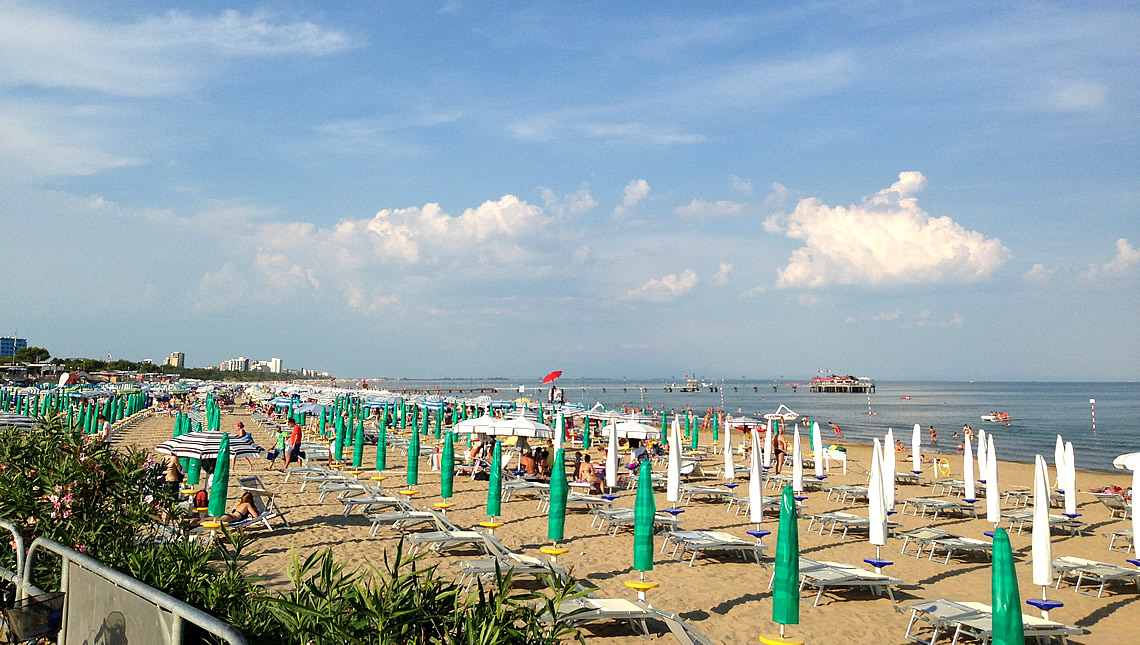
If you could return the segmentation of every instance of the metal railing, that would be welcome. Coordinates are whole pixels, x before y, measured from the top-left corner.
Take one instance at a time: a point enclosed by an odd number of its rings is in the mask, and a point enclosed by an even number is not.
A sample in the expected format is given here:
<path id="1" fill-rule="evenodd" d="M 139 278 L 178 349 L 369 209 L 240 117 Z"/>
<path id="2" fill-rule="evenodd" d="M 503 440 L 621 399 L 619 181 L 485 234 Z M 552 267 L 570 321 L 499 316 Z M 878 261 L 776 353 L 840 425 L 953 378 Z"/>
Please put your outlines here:
<path id="1" fill-rule="evenodd" d="M 18 568 L 22 568 L 22 579 L 19 584 L 21 590 L 34 590 L 30 579 L 37 553 L 44 551 L 53 553 L 61 558 L 60 591 L 66 593 L 62 625 L 57 641 L 59 645 L 68 645 L 68 608 L 72 599 L 69 587 L 69 564 L 77 566 L 110 584 L 132 593 L 144 600 L 173 615 L 174 619 L 168 643 L 175 645 L 181 644 L 184 623 L 189 622 L 233 645 L 247 645 L 247 641 L 240 631 L 220 619 L 170 596 L 98 561 L 52 540 L 41 537 L 34 540 L 21 567 L 19 563 L 23 543 L 18 530 L 7 522 L 0 521 L 0 525 L 10 529 L 17 538 Z"/>

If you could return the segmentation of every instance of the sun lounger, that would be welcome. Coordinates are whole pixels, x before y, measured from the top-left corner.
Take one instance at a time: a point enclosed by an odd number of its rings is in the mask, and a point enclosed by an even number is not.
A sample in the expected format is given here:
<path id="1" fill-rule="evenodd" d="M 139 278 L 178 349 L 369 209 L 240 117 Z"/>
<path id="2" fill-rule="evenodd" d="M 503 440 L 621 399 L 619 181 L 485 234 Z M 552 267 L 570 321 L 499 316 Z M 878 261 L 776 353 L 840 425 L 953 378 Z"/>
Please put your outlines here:
<path id="1" fill-rule="evenodd" d="M 933 513 L 933 519 L 937 520 L 940 513 L 956 513 L 965 516 L 977 517 L 977 511 L 974 505 L 970 503 L 942 498 L 932 498 L 918 497 L 904 500 L 901 510 L 902 514 L 906 514 L 908 507 L 913 507 L 910 514 L 924 518 L 928 511 Z"/>
<path id="2" fill-rule="evenodd" d="M 869 492 L 869 487 L 865 485 L 838 485 L 827 488 L 827 500 L 832 500 L 833 496 L 841 503 L 846 503 L 849 497 L 851 502 L 857 502 L 860 497 L 868 500 Z"/>
<path id="3" fill-rule="evenodd" d="M 1131 517 L 1132 509 L 1130 502 L 1126 501 L 1123 496 L 1117 494 L 1095 493 L 1091 493 L 1097 500 L 1109 509 L 1110 513 L 1110 517 L 1115 518 L 1119 515 L 1120 519 L 1128 519 Z"/>
<path id="4" fill-rule="evenodd" d="M 739 515 L 750 511 L 750 499 L 747 495 L 729 498 L 727 512 L 733 512 L 735 509 L 735 515 Z M 780 508 L 781 498 L 773 496 L 765 496 L 763 502 L 763 510 L 778 513 Z M 798 503 L 797 506 L 797 514 L 801 507 Z"/>
<path id="5" fill-rule="evenodd" d="M 734 490 L 719 486 L 709 486 L 690 484 L 683 484 L 680 488 L 680 498 L 679 503 L 683 504 L 687 504 L 691 503 L 694 496 L 701 496 L 716 501 L 720 501 L 734 496 Z"/>
<path id="6" fill-rule="evenodd" d="M 934 527 L 924 527 L 903 532 L 899 535 L 903 538 L 903 543 L 900 552 L 904 554 L 912 555 L 906 551 L 908 546 L 912 543 L 916 544 L 917 548 L 915 553 L 913 554 L 916 559 L 921 557 L 923 547 L 927 546 L 931 540 L 952 535 L 949 531 Z"/>
<path id="7" fill-rule="evenodd" d="M 782 473 L 769 473 L 764 473 L 764 483 L 766 487 L 778 490 L 782 490 L 787 485 L 792 483 L 792 477 L 790 474 Z"/>
<path id="8" fill-rule="evenodd" d="M 269 530 L 274 530 L 270 520 L 280 519 L 286 528 L 290 527 L 285 517 L 286 511 L 281 510 L 275 500 L 275 494 L 267 489 L 259 477 L 251 476 L 252 477 L 239 478 L 238 482 L 243 492 L 248 492 L 252 494 L 253 504 L 258 513 L 257 517 L 251 517 L 241 521 L 230 523 L 229 528 L 240 528 L 251 525 L 262 524 Z"/>
<path id="9" fill-rule="evenodd" d="M 523 479 L 513 479 L 504 482 L 502 487 L 503 495 L 502 501 L 507 503 L 517 493 L 534 493 L 549 492 L 550 486 L 548 483 Z"/>
<path id="10" fill-rule="evenodd" d="M 698 632 L 687 622 L 673 614 L 669 614 L 642 602 L 616 598 L 599 598 L 590 596 L 563 601 L 558 608 L 559 615 L 563 622 L 572 627 L 600 621 L 625 621 L 635 633 L 648 639 L 652 637 L 647 622 L 652 620 L 661 621 L 681 645 L 713 645 L 713 642 Z"/>
<path id="11" fill-rule="evenodd" d="M 941 496 L 964 497 L 965 493 L 965 482 L 960 480 L 935 480 L 932 484 L 932 494 Z M 984 496 L 986 491 L 985 483 L 980 482 L 975 482 L 975 492 L 978 497 Z"/>
<path id="12" fill-rule="evenodd" d="M 365 514 L 366 519 L 371 520 L 370 535 L 375 536 L 382 525 L 390 525 L 393 530 L 401 531 L 411 525 L 431 523 L 437 531 L 458 530 L 457 526 L 440 513 L 430 510 L 416 510 L 408 503 L 397 510 L 391 511 L 370 512 Z"/>
<path id="13" fill-rule="evenodd" d="M 414 533 L 406 538 L 407 543 L 411 546 L 411 552 L 414 556 L 422 547 L 427 546 L 431 552 L 440 553 L 450 548 L 469 545 L 477 546 L 487 555 L 495 555 L 495 551 L 488 546 L 488 535 L 482 531 L 456 529 L 458 530 L 445 530 Z"/>
<path id="14" fill-rule="evenodd" d="M 903 580 L 858 567 L 841 563 L 822 561 L 816 561 L 801 557 L 799 562 L 800 572 L 800 591 L 806 588 L 816 588 L 817 592 L 812 606 L 817 606 L 824 592 L 830 589 L 866 588 L 877 595 L 884 593 L 894 602 L 892 587 L 903 584 Z M 768 588 L 772 587 L 771 579 Z"/>
<path id="15" fill-rule="evenodd" d="M 1132 550 L 1134 535 L 1133 529 L 1120 529 L 1105 535 L 1110 537 L 1109 550 L 1115 551 L 1119 551 L 1127 553 Z M 1120 549 L 1114 547 L 1115 543 L 1118 539 L 1124 541 L 1124 547 Z"/>
<path id="16" fill-rule="evenodd" d="M 477 578 L 489 579 L 495 575 L 496 571 L 500 571 L 505 575 L 509 570 L 515 578 L 522 576 L 537 576 L 548 574 L 561 578 L 567 575 L 566 569 L 535 557 L 508 551 L 500 555 L 478 559 L 457 561 L 452 564 L 459 567 L 459 584 L 463 585 L 468 590 Z"/>
<path id="17" fill-rule="evenodd" d="M 853 529 L 862 531 L 869 530 L 870 524 L 869 518 L 849 513 L 836 511 L 808 515 L 809 525 L 807 530 L 811 531 L 813 525 L 818 522 L 820 526 L 819 532 L 820 536 L 830 527 L 829 536 L 834 536 L 837 529 L 842 528 L 843 532 L 840 538 L 845 539 L 849 531 Z M 898 522 L 887 521 L 888 531 L 901 525 Z"/>
<path id="18" fill-rule="evenodd" d="M 1082 531 L 1089 525 L 1076 519 L 1050 513 L 1049 518 L 1050 528 L 1069 532 L 1073 536 L 1082 534 Z M 1009 522 L 1009 530 L 1013 530 L 1015 523 L 1017 526 L 1017 532 L 1020 536 L 1024 528 L 1032 523 L 1033 513 L 1031 509 L 1019 509 L 1021 510 L 1003 511 L 1001 515 L 1002 519 Z"/>
<path id="19" fill-rule="evenodd" d="M 895 483 L 907 485 L 921 485 L 920 482 L 919 475 L 912 472 L 896 472 L 895 477 Z"/>
<path id="20" fill-rule="evenodd" d="M 1069 556 L 1054 559 L 1053 566 L 1057 573 L 1055 588 L 1059 588 L 1061 581 L 1068 575 L 1075 573 L 1077 577 L 1074 587 L 1074 591 L 1086 595 L 1094 595 L 1080 590 L 1082 582 L 1086 579 L 1094 583 L 1099 583 L 1099 587 L 1096 597 L 1101 598 L 1106 585 L 1111 582 L 1133 583 L 1140 592 L 1140 569 L 1124 567 L 1118 565 Z"/>
<path id="21" fill-rule="evenodd" d="M 761 564 L 761 556 L 766 547 L 755 540 L 745 540 L 727 533 L 712 531 L 672 531 L 668 533 L 660 551 L 664 553 L 670 542 L 673 546 L 672 556 L 684 560 L 687 553 L 693 554 L 689 560 L 689 567 L 693 566 L 696 557 L 701 554 L 726 552 L 739 554 L 746 559 L 755 558 L 757 564 Z"/>
<path id="22" fill-rule="evenodd" d="M 928 560 L 932 561 L 939 549 L 945 550 L 946 554 L 943 563 L 948 564 L 950 558 L 956 553 L 983 554 L 990 558 L 993 548 L 992 542 L 973 538 L 951 535 L 929 540 L 930 552 Z"/>
<path id="23" fill-rule="evenodd" d="M 594 509 L 590 512 L 595 516 L 591 521 L 591 526 L 616 536 L 621 527 L 626 526 L 632 527 L 635 522 L 635 513 L 633 509 L 627 508 L 608 508 L 604 509 Z M 670 530 L 675 529 L 683 520 L 664 513 L 655 513 L 653 525 L 655 531 Z"/>
<path id="24" fill-rule="evenodd" d="M 943 598 L 919 602 L 900 609 L 911 613 L 904 637 L 927 645 L 934 645 L 940 633 L 953 631 L 952 643 L 956 643 L 961 636 L 967 636 L 978 640 L 984 644 L 990 640 L 992 629 L 992 608 L 982 603 L 953 601 Z M 1085 633 L 1080 629 L 1022 613 L 1024 633 L 1027 639 L 1057 639 L 1066 644 L 1069 636 Z M 918 622 L 926 623 L 933 629 L 926 640 L 918 637 Z"/>
<path id="25" fill-rule="evenodd" d="M 609 507 L 613 507 L 613 500 L 591 495 L 572 492 L 567 495 L 567 508 L 576 507 L 591 510 L 595 508 Z M 550 495 L 548 493 L 539 493 L 539 508 L 540 512 L 545 512 L 549 510 Z"/>
<path id="26" fill-rule="evenodd" d="M 1008 506 L 1017 507 L 1027 507 L 1033 496 L 1033 490 L 1024 488 L 1012 488 L 1003 492 L 1003 503 Z"/>

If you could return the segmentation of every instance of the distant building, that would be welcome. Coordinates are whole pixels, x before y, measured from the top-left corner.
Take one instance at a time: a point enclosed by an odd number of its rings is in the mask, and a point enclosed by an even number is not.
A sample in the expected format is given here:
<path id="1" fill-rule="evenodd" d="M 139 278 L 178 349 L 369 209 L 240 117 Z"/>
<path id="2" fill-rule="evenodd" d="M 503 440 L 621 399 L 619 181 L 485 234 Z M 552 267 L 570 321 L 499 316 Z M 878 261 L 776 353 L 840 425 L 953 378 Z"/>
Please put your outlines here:
<path id="1" fill-rule="evenodd" d="M 271 358 L 269 362 L 269 371 L 273 373 L 281 373 L 283 366 L 281 358 Z"/>
<path id="2" fill-rule="evenodd" d="M 0 337 L 0 356 L 7 357 L 13 357 L 18 349 L 25 348 L 28 346 L 26 338 L 8 337 Z"/>
<path id="3" fill-rule="evenodd" d="M 183 352 L 176 351 L 171 353 L 163 362 L 163 366 L 170 366 L 180 368 L 185 367 L 185 356 Z"/>
<path id="4" fill-rule="evenodd" d="M 239 357 L 223 361 L 219 366 L 219 370 L 224 371 L 250 371 L 250 360 L 244 357 Z"/>

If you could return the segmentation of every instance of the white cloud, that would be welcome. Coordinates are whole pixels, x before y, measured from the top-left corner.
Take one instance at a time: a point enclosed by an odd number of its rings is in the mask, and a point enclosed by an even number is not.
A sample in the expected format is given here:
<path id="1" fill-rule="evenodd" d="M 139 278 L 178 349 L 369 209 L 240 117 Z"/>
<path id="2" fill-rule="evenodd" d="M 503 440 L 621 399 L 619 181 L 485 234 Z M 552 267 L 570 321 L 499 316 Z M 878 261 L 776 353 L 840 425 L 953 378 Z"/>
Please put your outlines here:
<path id="1" fill-rule="evenodd" d="M 691 269 L 687 268 L 679 274 L 669 274 L 660 279 L 651 279 L 639 288 L 629 291 L 625 296 L 625 300 L 660 302 L 671 300 L 692 290 L 698 281 L 697 274 Z"/>
<path id="2" fill-rule="evenodd" d="M 871 317 L 870 320 L 877 321 L 888 321 L 897 320 L 901 317 L 902 313 L 901 309 L 897 309 L 892 311 L 881 311 L 876 315 Z"/>
<path id="3" fill-rule="evenodd" d="M 1043 263 L 1036 263 L 1022 276 L 1025 281 L 1038 285 L 1045 285 L 1051 281 L 1055 273 L 1055 269 L 1047 268 Z"/>
<path id="4" fill-rule="evenodd" d="M 723 200 L 711 202 L 700 199 L 694 199 L 689 204 L 677 207 L 674 212 L 681 217 L 714 217 L 739 215 L 745 211 L 747 207 L 746 203 Z"/>
<path id="5" fill-rule="evenodd" d="M 650 191 L 650 187 L 648 183 L 645 179 L 632 180 L 624 187 L 622 203 L 614 208 L 613 214 L 616 218 L 626 215 L 629 209 L 647 196 Z"/>
<path id="6" fill-rule="evenodd" d="M 576 193 L 565 195 L 560 195 L 552 189 L 544 187 L 538 187 L 546 210 L 559 217 L 582 215 L 595 207 L 598 203 L 591 194 L 587 185 L 583 185 Z"/>
<path id="7" fill-rule="evenodd" d="M 913 284 L 974 281 L 987 278 L 1011 256 L 1000 240 L 966 229 L 948 217 L 934 217 L 922 210 L 913 194 L 922 189 L 926 181 L 919 172 L 902 172 L 897 183 L 856 205 L 831 207 L 814 198 L 802 199 L 791 214 L 775 214 L 764 221 L 765 230 L 804 242 L 804 246 L 793 252 L 786 267 L 780 270 L 776 287 L 820 287 L 831 284 Z"/>
<path id="8" fill-rule="evenodd" d="M 1140 262 L 1140 249 L 1134 248 L 1126 238 L 1119 238 L 1116 243 L 1117 254 L 1111 262 L 1102 265 L 1090 264 L 1087 271 L 1083 276 L 1090 280 L 1095 280 L 1103 278 L 1117 278 L 1127 276 L 1131 271 L 1133 266 Z"/>
<path id="9" fill-rule="evenodd" d="M 733 263 L 720 263 L 718 270 L 714 275 L 711 281 L 713 284 L 722 285 L 727 283 L 729 274 L 733 268 Z"/>
<path id="10" fill-rule="evenodd" d="M 1089 111 L 1098 109 L 1105 106 L 1107 102 L 1107 88 L 1102 85 L 1086 81 L 1075 81 L 1057 88 L 1052 94 L 1051 98 L 1053 106 L 1057 109 L 1063 111 Z"/>
<path id="11" fill-rule="evenodd" d="M 753 191 L 753 186 L 751 181 L 733 175 L 730 177 L 732 185 L 734 191 L 744 195 L 751 195 Z"/>
<path id="12" fill-rule="evenodd" d="M 0 109 L 0 171 L 6 179 L 36 179 L 46 176 L 84 176 L 145 163 L 140 158 L 111 151 L 117 144 L 95 127 L 91 127 L 92 115 L 97 121 L 101 115 L 84 114 L 83 108 L 60 108 L 44 105 L 9 105 Z"/>
<path id="13" fill-rule="evenodd" d="M 36 8 L 0 5 L 0 84 L 81 89 L 125 96 L 150 96 L 182 91 L 192 79 L 205 71 L 209 57 L 269 56 L 287 54 L 324 55 L 354 46 L 352 39 L 339 31 L 326 29 L 310 22 L 278 20 L 263 11 L 244 15 L 231 9 L 212 17 L 199 17 L 176 11 L 132 23 L 99 22 Z"/>

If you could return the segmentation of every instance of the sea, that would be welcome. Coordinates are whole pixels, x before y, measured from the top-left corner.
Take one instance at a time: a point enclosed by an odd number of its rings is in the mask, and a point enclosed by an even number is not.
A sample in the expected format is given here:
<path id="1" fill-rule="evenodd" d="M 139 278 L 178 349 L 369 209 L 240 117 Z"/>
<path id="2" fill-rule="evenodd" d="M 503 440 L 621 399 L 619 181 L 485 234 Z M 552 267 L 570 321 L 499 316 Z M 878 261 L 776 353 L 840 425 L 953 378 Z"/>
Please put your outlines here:
<path id="1" fill-rule="evenodd" d="M 999 459 L 1030 463 L 1038 453 L 1052 463 L 1057 434 L 1073 444 L 1078 469 L 1112 471 L 1111 461 L 1120 454 L 1140 451 L 1140 383 L 876 381 L 874 394 L 823 394 L 777 381 L 747 380 L 713 380 L 717 391 L 704 388 L 698 392 L 666 391 L 675 380 L 589 379 L 560 378 L 553 383 L 564 390 L 566 401 L 589 406 L 599 402 L 608 408 L 622 406 L 677 411 L 689 408 L 702 415 L 710 407 L 757 416 L 776 411 L 780 404 L 820 422 L 825 441 L 830 443 L 835 433 L 826 425 L 829 421 L 839 425 L 848 442 L 869 444 L 874 436 L 882 438 L 890 427 L 908 446 L 914 423 L 922 427 L 923 450 L 953 455 L 962 439 L 951 436 L 966 424 L 993 434 Z M 523 379 L 496 378 L 492 379 L 369 379 L 369 386 L 405 390 L 455 391 L 476 388 L 495 388 L 494 398 L 511 399 L 521 396 L 545 401 L 550 386 Z M 990 412 L 1006 412 L 1013 418 L 1009 426 L 980 420 Z M 929 427 L 937 428 L 938 444 L 931 446 Z"/>

